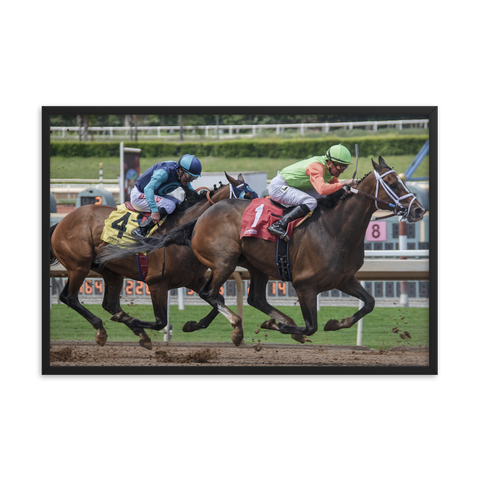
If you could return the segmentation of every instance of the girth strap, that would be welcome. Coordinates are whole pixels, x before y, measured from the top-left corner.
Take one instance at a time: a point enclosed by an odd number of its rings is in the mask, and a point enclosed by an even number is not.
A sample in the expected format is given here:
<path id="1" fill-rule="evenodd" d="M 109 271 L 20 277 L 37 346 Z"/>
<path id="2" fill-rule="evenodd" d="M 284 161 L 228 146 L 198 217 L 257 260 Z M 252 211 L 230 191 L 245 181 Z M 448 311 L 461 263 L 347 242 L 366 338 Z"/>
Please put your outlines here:
<path id="1" fill-rule="evenodd" d="M 291 282 L 291 277 L 289 269 L 289 242 L 282 241 L 280 238 L 277 241 L 276 258 L 276 262 L 280 279 L 285 282 Z"/>

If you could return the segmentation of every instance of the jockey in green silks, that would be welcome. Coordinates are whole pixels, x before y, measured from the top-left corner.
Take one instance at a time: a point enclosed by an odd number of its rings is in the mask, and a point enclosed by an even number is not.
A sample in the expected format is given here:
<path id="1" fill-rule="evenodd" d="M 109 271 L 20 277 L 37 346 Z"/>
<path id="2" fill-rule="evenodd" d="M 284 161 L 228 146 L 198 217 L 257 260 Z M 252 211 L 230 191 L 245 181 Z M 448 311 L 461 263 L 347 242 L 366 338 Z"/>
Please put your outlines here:
<path id="1" fill-rule="evenodd" d="M 346 185 L 356 186 L 356 181 L 352 179 L 339 181 L 338 177 L 346 170 L 351 163 L 351 154 L 347 148 L 340 144 L 328 149 L 324 156 L 315 156 L 295 163 L 278 172 L 277 176 L 271 181 L 269 188 L 269 195 L 271 199 L 282 204 L 296 207 L 268 228 L 269 232 L 284 239 L 289 241 L 286 231 L 288 223 L 307 214 L 315 209 L 317 205 L 317 199 L 325 197 L 341 189 Z"/>

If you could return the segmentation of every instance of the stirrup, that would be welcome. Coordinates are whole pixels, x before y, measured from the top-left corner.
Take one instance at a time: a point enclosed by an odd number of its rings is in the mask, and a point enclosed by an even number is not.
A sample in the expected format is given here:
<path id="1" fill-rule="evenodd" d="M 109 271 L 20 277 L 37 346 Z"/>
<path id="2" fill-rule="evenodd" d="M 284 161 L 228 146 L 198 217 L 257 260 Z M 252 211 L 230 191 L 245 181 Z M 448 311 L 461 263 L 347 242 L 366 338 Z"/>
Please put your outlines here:
<path id="1" fill-rule="evenodd" d="M 134 236 L 142 239 L 147 237 L 149 233 L 149 232 L 157 225 L 152 222 L 151 221 L 148 225 L 144 225 L 144 226 L 141 225 L 136 228 L 132 231 L 132 236 Z"/>
<path id="2" fill-rule="evenodd" d="M 278 237 L 283 240 L 287 241 L 287 243 L 290 239 L 286 231 L 286 230 L 281 229 L 281 227 L 278 227 L 278 230 L 274 230 L 275 224 L 273 224 L 266 229 L 272 234 Z"/>

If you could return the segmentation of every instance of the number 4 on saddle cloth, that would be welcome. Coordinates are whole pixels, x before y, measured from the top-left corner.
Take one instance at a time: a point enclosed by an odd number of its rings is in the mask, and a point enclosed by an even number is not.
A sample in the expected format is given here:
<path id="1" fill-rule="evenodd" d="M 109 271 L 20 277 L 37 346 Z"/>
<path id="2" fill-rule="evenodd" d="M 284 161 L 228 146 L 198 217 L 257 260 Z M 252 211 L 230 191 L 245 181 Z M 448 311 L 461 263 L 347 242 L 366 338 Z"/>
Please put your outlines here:
<path id="1" fill-rule="evenodd" d="M 273 204 L 267 199 L 259 198 L 253 200 L 246 209 L 242 217 L 240 238 L 249 237 L 259 238 L 277 243 L 276 256 L 276 265 L 277 263 L 280 278 L 284 281 L 291 281 L 289 269 L 288 252 L 289 243 L 272 234 L 267 230 L 269 226 L 279 220 L 284 215 L 285 209 Z M 287 234 L 290 239 L 294 228 L 311 216 L 312 212 L 304 217 L 296 219 L 287 225 Z"/>
<path id="2" fill-rule="evenodd" d="M 150 212 L 137 212 L 133 207 L 129 201 L 125 203 L 117 206 L 117 210 L 113 211 L 105 221 L 103 230 L 100 239 L 106 243 L 115 244 L 133 242 L 132 231 L 140 225 L 150 216 Z M 146 255 L 142 254 L 137 255 L 137 265 L 141 279 L 144 281 L 148 272 L 148 259 Z M 147 236 L 151 236 L 156 229 L 164 223 L 166 216 L 151 230 Z"/>

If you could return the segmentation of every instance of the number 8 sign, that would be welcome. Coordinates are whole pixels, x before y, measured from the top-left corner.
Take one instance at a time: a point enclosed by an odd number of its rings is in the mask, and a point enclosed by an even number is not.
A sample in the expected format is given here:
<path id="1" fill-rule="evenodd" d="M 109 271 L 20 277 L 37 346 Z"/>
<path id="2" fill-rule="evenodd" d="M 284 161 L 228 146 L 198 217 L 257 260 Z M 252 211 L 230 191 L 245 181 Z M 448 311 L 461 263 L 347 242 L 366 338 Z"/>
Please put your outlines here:
<path id="1" fill-rule="evenodd" d="M 379 241 L 387 241 L 387 221 L 376 221 L 374 222 L 370 222 L 366 233 L 366 241 L 372 242 Z"/>

